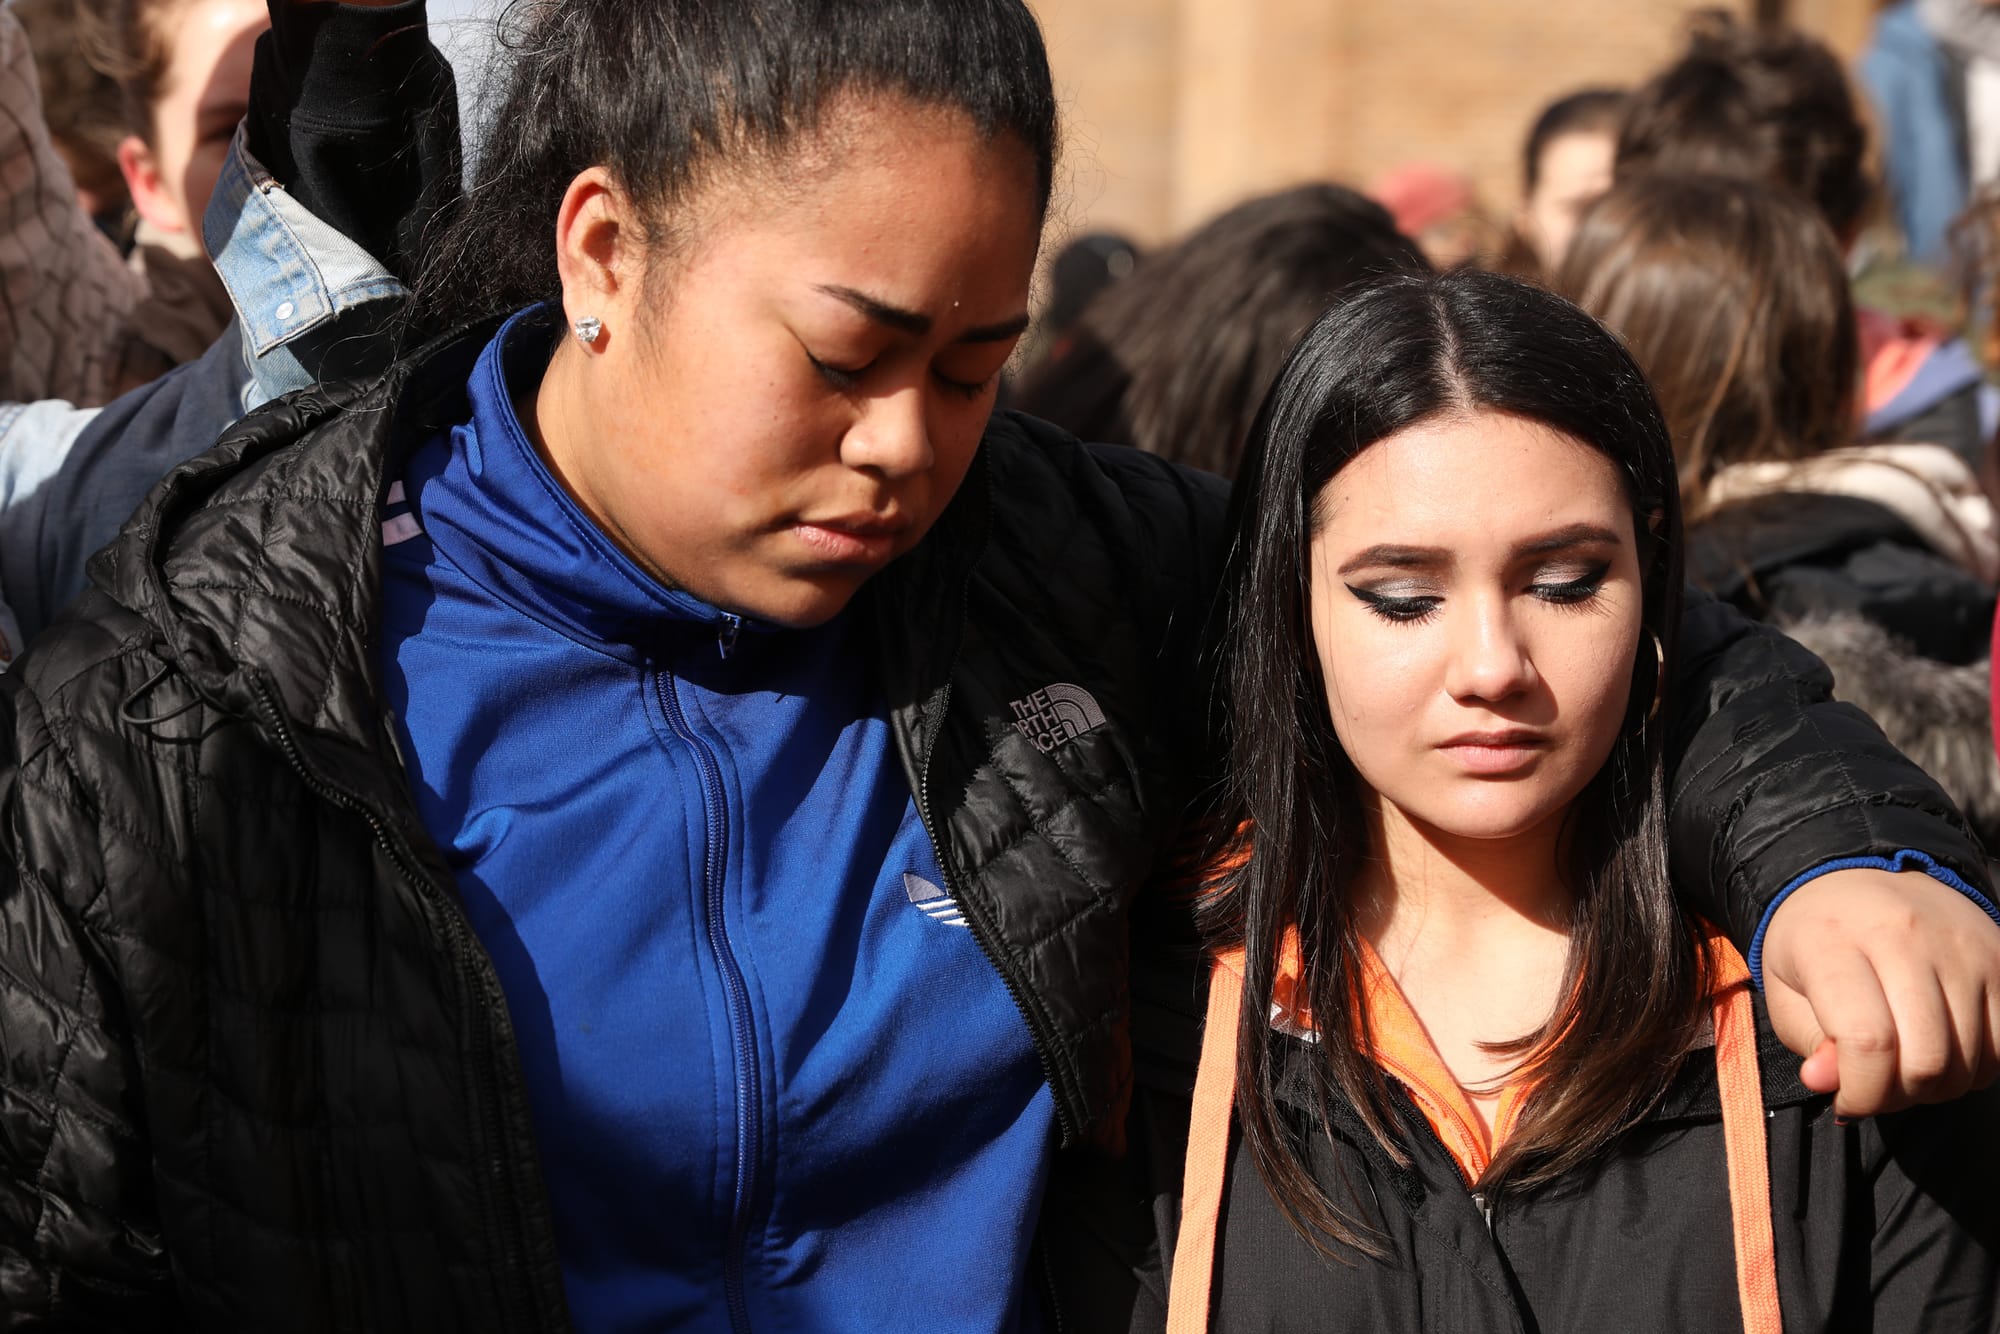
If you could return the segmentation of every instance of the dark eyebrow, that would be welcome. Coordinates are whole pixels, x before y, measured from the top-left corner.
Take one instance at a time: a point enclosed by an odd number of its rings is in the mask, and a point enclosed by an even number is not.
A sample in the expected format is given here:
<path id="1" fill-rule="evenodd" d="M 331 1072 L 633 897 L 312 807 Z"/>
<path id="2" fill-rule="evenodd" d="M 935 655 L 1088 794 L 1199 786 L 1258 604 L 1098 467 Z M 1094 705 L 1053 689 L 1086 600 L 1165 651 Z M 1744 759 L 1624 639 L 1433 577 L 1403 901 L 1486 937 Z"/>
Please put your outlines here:
<path id="1" fill-rule="evenodd" d="M 1360 552 L 1342 564 L 1337 572 L 1343 576 L 1357 570 L 1371 568 L 1428 569 L 1450 564 L 1452 557 L 1445 549 L 1393 544 L 1378 544 Z M 1616 545 L 1620 539 L 1613 530 L 1596 524 L 1577 523 L 1529 541 L 1516 548 L 1516 555 L 1552 554 L 1582 546 Z"/>
<path id="2" fill-rule="evenodd" d="M 815 289 L 842 302 L 870 320 L 914 336 L 927 335 L 933 326 L 931 318 L 921 313 L 894 306 L 851 288 L 835 285 L 817 285 Z M 987 343 L 1007 341 L 1021 334 L 1029 325 L 1029 315 L 1024 313 L 998 323 L 971 328 L 957 338 L 957 343 Z"/>
<path id="3" fill-rule="evenodd" d="M 1581 546 L 1617 545 L 1620 539 L 1617 533 L 1600 525 L 1579 522 L 1524 544 L 1517 548 L 1517 553 L 1523 555 L 1550 554 Z"/>
<path id="4" fill-rule="evenodd" d="M 1449 563 L 1449 554 L 1441 549 L 1388 544 L 1379 544 L 1362 551 L 1341 565 L 1336 573 L 1344 575 L 1363 568 L 1433 568 Z"/>

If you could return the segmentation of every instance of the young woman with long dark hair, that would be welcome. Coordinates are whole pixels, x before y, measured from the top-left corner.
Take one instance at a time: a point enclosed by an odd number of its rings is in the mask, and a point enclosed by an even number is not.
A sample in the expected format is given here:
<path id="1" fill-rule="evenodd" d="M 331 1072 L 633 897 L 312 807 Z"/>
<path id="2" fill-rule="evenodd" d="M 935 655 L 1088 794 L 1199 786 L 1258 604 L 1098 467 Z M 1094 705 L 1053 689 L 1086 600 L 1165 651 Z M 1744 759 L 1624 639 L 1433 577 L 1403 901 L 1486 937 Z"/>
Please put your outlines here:
<path id="1" fill-rule="evenodd" d="M 1640 369 L 1601 326 L 1557 297 L 1495 275 L 1391 279 L 1336 305 L 1295 350 L 1265 406 L 1246 459 L 1230 565 L 1228 849 L 1205 904 L 1216 948 L 1171 1288 L 1174 1329 L 1487 1330 L 2000 1328 L 1993 1092 L 1848 1127 L 1781 1062 L 1739 951 L 1676 895 L 1668 872 L 1669 739 L 1682 627 L 1681 526 L 1673 446 Z"/>
<path id="2" fill-rule="evenodd" d="M 0 1326 L 432 1330 L 1093 1327 L 1070 1297 L 1107 1291 L 1097 1254 L 1048 1240 L 1089 1198 L 1130 1218 L 1132 1198 L 1092 1187 L 1121 1136 L 1132 1077 L 1130 911 L 1212 768 L 1195 654 L 1219 578 L 1223 486 L 1131 449 L 1087 449 L 1048 425 L 991 410 L 998 374 L 1020 329 L 1055 166 L 1055 100 L 1036 23 L 1020 0 L 545 0 L 522 9 L 513 84 L 412 318 L 442 334 L 370 384 L 310 388 L 255 414 L 165 480 L 95 568 L 96 583 L 4 680 L 9 744 L 0 818 Z M 1989 1028 L 1941 1023 L 1925 1002 L 2000 991 L 2000 954 L 1971 898 L 1928 877 L 1881 874 L 1907 848 L 1978 874 L 1949 804 L 1856 716 L 1827 706 L 1809 658 L 1725 615 L 1691 636 L 1678 833 L 1688 890 L 1768 954 L 1772 995 L 1799 983 L 1836 1037 L 1901 1035 L 1906 1049 L 1840 1042 L 1842 1094 L 1865 1110 L 1984 1078 Z M 1854 780 L 1836 792 L 1820 776 L 1835 754 Z"/>

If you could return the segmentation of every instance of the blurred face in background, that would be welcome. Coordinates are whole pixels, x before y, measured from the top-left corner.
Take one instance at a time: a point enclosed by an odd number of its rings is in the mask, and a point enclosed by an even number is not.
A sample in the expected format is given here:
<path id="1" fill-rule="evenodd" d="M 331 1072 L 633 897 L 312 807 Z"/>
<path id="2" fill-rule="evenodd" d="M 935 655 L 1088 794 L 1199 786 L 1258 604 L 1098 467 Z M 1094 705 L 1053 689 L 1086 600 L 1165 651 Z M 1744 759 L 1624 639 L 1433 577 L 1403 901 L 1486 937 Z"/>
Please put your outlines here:
<path id="1" fill-rule="evenodd" d="M 1546 272 L 1553 272 L 1560 263 L 1584 209 L 1611 186 L 1616 137 L 1610 130 L 1565 133 L 1552 138 L 1543 150 L 1536 174 L 1536 183 L 1521 207 L 1521 231 L 1537 254 Z"/>
<path id="2" fill-rule="evenodd" d="M 269 24 L 265 0 L 190 0 L 150 16 L 153 27 L 164 41 L 165 66 L 151 109 L 149 136 L 130 135 L 119 145 L 118 158 L 138 213 L 162 232 L 199 235 L 201 218 L 221 170 L 231 137 L 246 108 L 255 42 Z"/>

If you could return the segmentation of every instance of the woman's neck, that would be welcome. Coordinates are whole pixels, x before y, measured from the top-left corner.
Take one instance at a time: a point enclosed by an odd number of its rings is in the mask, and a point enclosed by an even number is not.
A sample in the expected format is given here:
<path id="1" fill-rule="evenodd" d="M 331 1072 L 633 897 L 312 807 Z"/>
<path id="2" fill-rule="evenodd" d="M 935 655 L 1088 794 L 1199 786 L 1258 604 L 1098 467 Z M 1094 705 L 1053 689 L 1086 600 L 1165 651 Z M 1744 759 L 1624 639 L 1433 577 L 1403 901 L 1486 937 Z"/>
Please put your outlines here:
<path id="1" fill-rule="evenodd" d="M 1567 962 L 1573 891 L 1561 873 L 1562 820 L 1558 817 L 1509 840 L 1461 839 L 1418 824 L 1387 803 L 1377 802 L 1370 818 L 1374 858 L 1360 886 L 1367 898 L 1361 928 L 1425 1027 L 1448 1068 L 1467 1088 L 1483 1087 L 1504 1076 L 1514 1062 L 1485 1051 L 1481 1044 L 1509 1041 L 1533 1032 L 1554 1012 Z"/>

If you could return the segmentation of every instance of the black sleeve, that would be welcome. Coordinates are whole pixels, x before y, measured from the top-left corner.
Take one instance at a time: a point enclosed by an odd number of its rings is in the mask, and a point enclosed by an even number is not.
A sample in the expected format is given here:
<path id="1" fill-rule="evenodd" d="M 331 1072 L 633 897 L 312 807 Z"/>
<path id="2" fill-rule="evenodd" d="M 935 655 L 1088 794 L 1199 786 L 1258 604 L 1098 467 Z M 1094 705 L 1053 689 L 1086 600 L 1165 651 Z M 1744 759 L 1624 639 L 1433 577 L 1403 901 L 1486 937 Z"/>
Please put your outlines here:
<path id="1" fill-rule="evenodd" d="M 1671 868 L 1678 888 L 1747 950 L 1766 912 L 1787 885 L 1808 872 L 1845 857 L 1891 857 L 1905 849 L 1922 852 L 1982 891 L 1987 884 L 1983 858 L 1951 801 L 1934 781 L 1892 747 L 1865 713 L 1831 699 L 1832 677 L 1818 660 L 1777 631 L 1749 621 L 1727 605 L 1690 589 L 1679 654 L 1677 715 L 1669 777 L 1669 839 Z"/>
<path id="2" fill-rule="evenodd" d="M 89 923 L 111 881 L 142 894 L 155 863 L 136 833 L 103 820 L 61 746 L 39 699 L 12 671 L 0 683 L 0 976 L 0 1330 L 157 1331 L 180 1327 L 145 1137 L 139 1065 L 124 1023 L 116 974 Z"/>
<path id="3" fill-rule="evenodd" d="M 208 449 L 239 414 L 246 371 L 233 329 L 200 357 L 114 400 L 83 428 L 55 474 L 35 492 L 9 509 L 0 525 L 0 594 L 15 612 L 24 641 L 32 641 L 86 587 L 88 559 L 112 539 L 157 482 L 180 463 Z"/>
<path id="4" fill-rule="evenodd" d="M 429 40 L 426 0 L 376 7 L 270 0 L 272 27 L 257 44 L 247 121 L 249 150 L 297 200 L 409 283 L 417 267 L 423 232 L 435 216 L 454 205 L 462 186 L 457 101 L 451 68 Z"/>
<path id="5" fill-rule="evenodd" d="M 1952 1102 L 1918 1108 L 1862 1123 L 1860 1151 L 1865 1165 L 1873 1161 L 1871 1275 L 1874 1330 L 2000 1331 L 2000 1142 L 2000 1088 L 1991 1088 Z"/>

